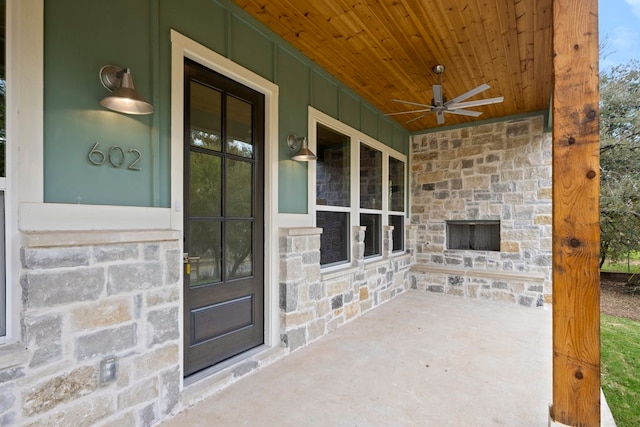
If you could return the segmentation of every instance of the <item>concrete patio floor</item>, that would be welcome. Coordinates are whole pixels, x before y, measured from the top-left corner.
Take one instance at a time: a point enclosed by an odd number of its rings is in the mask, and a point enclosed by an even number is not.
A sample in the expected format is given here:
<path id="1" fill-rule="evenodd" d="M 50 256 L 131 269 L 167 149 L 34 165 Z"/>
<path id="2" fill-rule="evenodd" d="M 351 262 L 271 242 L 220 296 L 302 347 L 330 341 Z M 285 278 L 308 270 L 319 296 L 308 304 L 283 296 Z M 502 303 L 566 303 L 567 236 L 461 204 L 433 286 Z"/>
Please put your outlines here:
<path id="1" fill-rule="evenodd" d="M 551 401 L 551 309 L 533 309 L 485 301 L 471 301 L 456 297 L 410 291 L 351 322 L 318 341 L 244 378 L 165 422 L 163 426 L 491 426 L 544 426 L 548 424 L 548 406 Z"/>

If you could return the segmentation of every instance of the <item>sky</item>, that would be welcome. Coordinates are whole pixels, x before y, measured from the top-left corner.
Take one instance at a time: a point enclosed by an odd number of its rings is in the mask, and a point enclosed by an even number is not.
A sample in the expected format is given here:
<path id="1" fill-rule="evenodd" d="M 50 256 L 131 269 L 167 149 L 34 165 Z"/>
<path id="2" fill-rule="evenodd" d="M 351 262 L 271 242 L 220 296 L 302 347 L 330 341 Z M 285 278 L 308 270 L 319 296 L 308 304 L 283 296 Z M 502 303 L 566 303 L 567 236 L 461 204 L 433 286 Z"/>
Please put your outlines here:
<path id="1" fill-rule="evenodd" d="M 633 59 L 640 60 L 640 0 L 599 0 L 599 28 L 600 42 L 601 46 L 605 43 L 605 50 L 601 51 L 600 60 L 600 70 L 608 70 L 613 66 L 626 63 Z"/>

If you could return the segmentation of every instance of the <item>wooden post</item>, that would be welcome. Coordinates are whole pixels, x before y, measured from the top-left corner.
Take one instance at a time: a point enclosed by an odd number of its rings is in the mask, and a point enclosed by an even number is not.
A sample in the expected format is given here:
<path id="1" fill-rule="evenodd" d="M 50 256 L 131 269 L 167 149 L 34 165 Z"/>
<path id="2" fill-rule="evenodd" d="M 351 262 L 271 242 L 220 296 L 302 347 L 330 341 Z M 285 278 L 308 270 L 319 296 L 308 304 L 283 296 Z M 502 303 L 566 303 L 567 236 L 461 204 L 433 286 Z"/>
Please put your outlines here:
<path id="1" fill-rule="evenodd" d="M 600 426 L 600 318 L 599 303 L 600 297 L 599 262 L 599 147 L 598 0 L 553 0 L 553 48 L 554 52 L 553 119 L 553 404 L 550 417 L 556 422 L 572 426 Z"/>

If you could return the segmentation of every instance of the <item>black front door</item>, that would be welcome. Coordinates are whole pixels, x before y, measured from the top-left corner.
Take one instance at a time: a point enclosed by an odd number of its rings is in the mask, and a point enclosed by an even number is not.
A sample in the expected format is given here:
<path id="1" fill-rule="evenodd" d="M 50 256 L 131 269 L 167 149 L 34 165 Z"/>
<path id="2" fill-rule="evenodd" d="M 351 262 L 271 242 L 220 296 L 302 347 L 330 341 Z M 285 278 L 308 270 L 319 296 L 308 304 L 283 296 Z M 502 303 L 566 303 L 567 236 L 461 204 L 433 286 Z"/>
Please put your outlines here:
<path id="1" fill-rule="evenodd" d="M 263 265 L 264 169 L 264 95 L 189 60 L 185 60 L 184 220 L 184 298 L 185 376 L 194 373 L 259 345 L 264 341 L 263 297 L 264 291 Z"/>

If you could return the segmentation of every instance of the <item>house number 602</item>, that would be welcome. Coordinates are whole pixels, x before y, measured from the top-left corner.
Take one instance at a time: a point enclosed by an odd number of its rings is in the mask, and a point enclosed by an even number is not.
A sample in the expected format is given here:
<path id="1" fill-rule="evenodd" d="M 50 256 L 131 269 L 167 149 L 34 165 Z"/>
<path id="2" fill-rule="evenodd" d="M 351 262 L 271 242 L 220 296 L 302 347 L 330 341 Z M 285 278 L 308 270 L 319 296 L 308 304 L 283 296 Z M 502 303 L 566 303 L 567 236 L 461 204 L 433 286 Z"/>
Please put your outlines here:
<path id="1" fill-rule="evenodd" d="M 126 152 L 133 155 L 131 159 L 126 159 L 126 157 L 124 149 L 117 145 L 111 146 L 106 154 L 97 148 L 100 143 L 96 142 L 88 154 L 88 160 L 94 165 L 98 166 L 103 165 L 107 160 L 111 166 L 115 168 L 120 168 L 124 166 L 127 161 L 126 169 L 140 172 L 141 167 L 135 166 L 142 160 L 142 155 L 140 151 L 136 149 L 130 149 Z"/>

